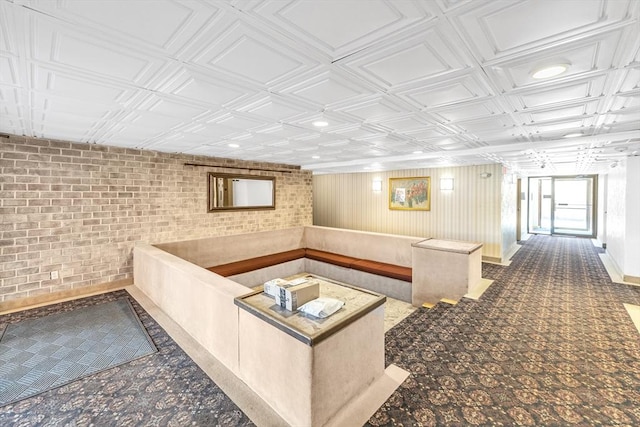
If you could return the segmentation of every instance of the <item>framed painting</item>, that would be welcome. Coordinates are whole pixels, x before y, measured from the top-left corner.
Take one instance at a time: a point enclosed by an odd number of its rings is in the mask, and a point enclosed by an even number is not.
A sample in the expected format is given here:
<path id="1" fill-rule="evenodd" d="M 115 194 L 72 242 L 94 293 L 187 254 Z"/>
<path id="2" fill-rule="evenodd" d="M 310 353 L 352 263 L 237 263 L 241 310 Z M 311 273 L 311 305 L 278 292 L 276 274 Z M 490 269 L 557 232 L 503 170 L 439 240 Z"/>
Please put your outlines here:
<path id="1" fill-rule="evenodd" d="M 409 177 L 407 178 L 389 178 L 389 209 L 394 210 L 405 210 L 430 211 L 430 177 Z"/>

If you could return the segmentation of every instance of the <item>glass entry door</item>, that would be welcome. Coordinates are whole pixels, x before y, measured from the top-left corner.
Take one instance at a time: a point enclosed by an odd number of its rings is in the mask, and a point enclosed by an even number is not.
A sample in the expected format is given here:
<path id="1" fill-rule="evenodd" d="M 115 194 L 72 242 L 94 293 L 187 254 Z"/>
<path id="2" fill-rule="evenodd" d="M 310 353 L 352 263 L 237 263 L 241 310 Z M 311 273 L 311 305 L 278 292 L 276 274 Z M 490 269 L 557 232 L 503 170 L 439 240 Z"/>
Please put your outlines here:
<path id="1" fill-rule="evenodd" d="M 594 237 L 596 232 L 595 225 L 596 175 L 588 176 L 566 177 L 535 177 L 529 178 L 528 232 L 534 234 L 560 234 L 590 237 Z"/>
<path id="2" fill-rule="evenodd" d="M 566 178 L 560 177 L 553 178 L 553 210 L 552 233 L 585 236 L 594 236 L 593 218 L 594 214 L 594 176 L 587 176 L 585 177 Z"/>

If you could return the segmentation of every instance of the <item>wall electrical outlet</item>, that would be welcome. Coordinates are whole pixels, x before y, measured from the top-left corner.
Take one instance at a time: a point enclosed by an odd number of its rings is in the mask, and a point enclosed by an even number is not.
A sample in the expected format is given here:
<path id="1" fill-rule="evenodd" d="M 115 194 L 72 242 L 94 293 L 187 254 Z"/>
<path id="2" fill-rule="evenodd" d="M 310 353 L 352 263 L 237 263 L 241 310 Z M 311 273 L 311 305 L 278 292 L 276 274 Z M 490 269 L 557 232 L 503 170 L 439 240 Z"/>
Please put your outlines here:
<path id="1" fill-rule="evenodd" d="M 52 271 L 51 270 L 50 275 L 51 280 L 55 280 L 59 278 L 59 274 L 58 271 Z"/>

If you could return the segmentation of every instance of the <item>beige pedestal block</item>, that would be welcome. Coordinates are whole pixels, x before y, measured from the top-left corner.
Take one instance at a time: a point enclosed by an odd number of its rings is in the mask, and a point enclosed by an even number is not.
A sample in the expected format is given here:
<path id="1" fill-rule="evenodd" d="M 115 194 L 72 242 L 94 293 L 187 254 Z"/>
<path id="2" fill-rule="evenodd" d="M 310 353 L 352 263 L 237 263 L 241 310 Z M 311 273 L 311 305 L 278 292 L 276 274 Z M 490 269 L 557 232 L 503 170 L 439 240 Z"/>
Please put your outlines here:
<path id="1" fill-rule="evenodd" d="M 238 304 L 242 297 L 236 299 L 239 308 L 239 370 L 241 379 L 291 425 L 302 427 L 318 427 L 328 425 L 340 410 L 366 391 L 368 387 L 385 374 L 384 363 L 384 304 L 384 297 L 375 297 L 359 301 L 349 300 L 338 318 L 312 320 L 299 314 L 274 311 L 260 302 L 250 307 L 251 302 Z M 269 298 L 262 294 L 255 297 Z"/>
<path id="2" fill-rule="evenodd" d="M 433 239 L 429 239 L 412 245 L 413 260 L 412 271 L 412 302 L 413 306 L 419 306 L 426 302 L 435 303 L 444 298 L 457 300 L 469 292 L 482 281 L 482 244 L 478 243 Z"/>

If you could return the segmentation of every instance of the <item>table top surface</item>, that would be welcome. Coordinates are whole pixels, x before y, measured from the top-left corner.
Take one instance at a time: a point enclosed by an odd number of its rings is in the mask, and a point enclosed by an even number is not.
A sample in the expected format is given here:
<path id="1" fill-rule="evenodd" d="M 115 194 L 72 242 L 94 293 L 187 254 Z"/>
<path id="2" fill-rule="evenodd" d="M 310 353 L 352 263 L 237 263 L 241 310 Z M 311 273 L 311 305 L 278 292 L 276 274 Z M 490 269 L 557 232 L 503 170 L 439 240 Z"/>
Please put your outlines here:
<path id="1" fill-rule="evenodd" d="M 479 249 L 484 245 L 481 243 L 451 240 L 433 239 L 427 239 L 420 242 L 414 243 L 412 246 L 420 248 L 438 250 L 442 251 L 468 254 Z"/>
<path id="2" fill-rule="evenodd" d="M 235 298 L 235 304 L 300 341 L 312 346 L 334 334 L 386 302 L 386 296 L 325 278 L 309 274 L 301 274 L 284 279 L 291 280 L 302 277 L 313 283 L 318 283 L 320 288 L 320 297 L 332 298 L 345 302 L 344 306 L 334 314 L 324 319 L 315 317 L 298 311 L 289 311 L 276 304 L 274 298 L 260 290 Z"/>

